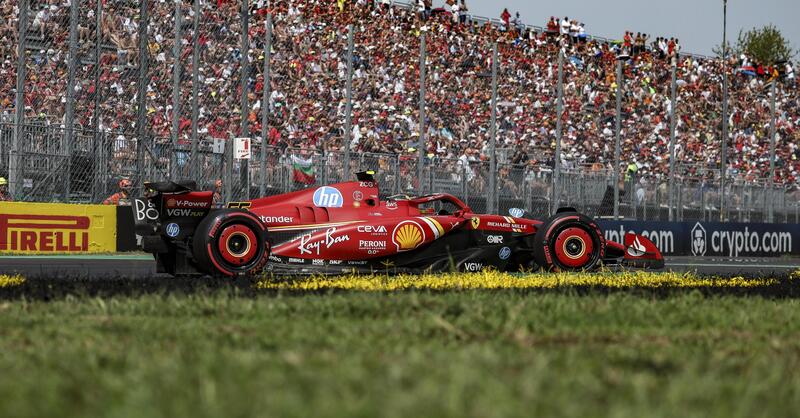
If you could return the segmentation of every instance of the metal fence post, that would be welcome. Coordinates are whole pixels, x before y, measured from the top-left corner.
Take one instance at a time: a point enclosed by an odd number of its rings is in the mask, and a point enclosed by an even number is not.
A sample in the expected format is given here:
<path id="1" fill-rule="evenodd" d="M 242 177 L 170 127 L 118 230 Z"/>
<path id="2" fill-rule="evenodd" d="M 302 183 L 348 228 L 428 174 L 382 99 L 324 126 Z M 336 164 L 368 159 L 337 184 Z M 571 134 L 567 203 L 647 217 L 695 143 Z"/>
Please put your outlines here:
<path id="1" fill-rule="evenodd" d="M 191 133 L 190 176 L 192 178 L 197 178 L 201 171 L 200 163 L 201 163 L 198 153 L 198 129 L 199 109 L 198 105 L 199 85 L 199 26 L 200 4 L 200 0 L 195 0 L 193 7 L 193 23 L 192 46 L 193 50 L 192 57 L 192 89 L 191 106 L 192 110 L 191 119 Z"/>
<path id="2" fill-rule="evenodd" d="M 489 188 L 487 196 L 487 211 L 490 213 L 496 213 L 498 204 L 498 192 L 496 182 L 497 172 L 496 149 L 496 134 L 497 130 L 496 126 L 497 110 L 497 62 L 498 58 L 496 41 L 492 46 L 491 89 L 492 87 L 491 106 L 490 135 L 490 144 L 489 151 L 490 155 L 489 181 Z"/>
<path id="3" fill-rule="evenodd" d="M 554 203 L 553 206 L 557 209 L 560 205 L 561 186 L 560 182 L 561 166 L 561 151 L 562 123 L 563 101 L 563 63 L 564 53 L 563 49 L 559 49 L 558 58 L 557 102 L 556 103 L 556 130 L 555 134 L 556 144 L 554 160 L 554 168 L 552 182 L 553 195 L 552 199 Z"/>
<path id="4" fill-rule="evenodd" d="M 20 172 L 22 139 L 24 127 L 24 91 L 26 74 L 25 57 L 26 44 L 29 9 L 29 0 L 20 0 L 19 7 L 19 23 L 18 32 L 19 36 L 17 48 L 17 63 L 16 74 L 17 72 L 15 103 L 15 113 L 14 136 L 9 157 L 9 191 L 11 196 L 19 201 L 22 195 L 22 176 Z"/>
<path id="5" fill-rule="evenodd" d="M 343 175 L 349 178 L 350 162 L 350 149 L 352 130 L 352 86 L 353 66 L 354 44 L 354 24 L 348 25 L 348 39 L 347 62 L 346 87 L 346 103 L 344 135 L 344 162 Z"/>
<path id="6" fill-rule="evenodd" d="M 677 82 L 676 78 L 677 66 L 676 59 L 673 57 L 671 73 L 671 85 L 670 108 L 670 137 L 669 150 L 670 154 L 669 177 L 669 186 L 668 190 L 669 194 L 668 199 L 668 218 L 670 222 L 674 221 L 674 190 L 675 172 L 677 163 L 675 153 L 676 129 L 675 112 L 677 104 L 676 100 L 677 100 L 676 92 Z"/>
<path id="7" fill-rule="evenodd" d="M 725 221 L 725 200 L 724 196 L 727 156 L 728 128 L 728 79 L 727 68 L 728 50 L 726 38 L 727 16 L 727 0 L 724 0 L 723 11 L 723 41 L 722 45 L 723 53 L 723 89 L 722 124 L 720 175 L 720 222 Z"/>
<path id="8" fill-rule="evenodd" d="M 616 114 L 615 137 L 615 154 L 613 176 L 614 197 L 613 212 L 614 219 L 619 219 L 619 185 L 620 155 L 621 115 L 622 73 L 622 60 L 618 58 L 617 62 L 616 81 L 617 85 L 616 94 Z"/>
<path id="9" fill-rule="evenodd" d="M 424 30 L 420 35 L 420 44 L 419 71 L 420 75 L 419 84 L 419 138 L 418 161 L 418 174 L 417 178 L 418 184 L 418 194 L 423 194 L 423 182 L 425 146 L 425 102 L 426 60 L 425 34 Z"/>
<path id="10" fill-rule="evenodd" d="M 769 168 L 769 178 L 767 182 L 769 189 L 769 194 L 771 198 L 773 195 L 773 188 L 775 177 L 775 166 L 776 130 L 776 97 L 777 91 L 776 87 L 779 79 L 775 78 L 772 83 L 771 90 L 770 113 L 771 111 L 770 126 L 770 145 Z M 774 216 L 773 199 L 770 198 L 770 201 L 768 205 L 768 222 L 774 222 Z"/>
<path id="11" fill-rule="evenodd" d="M 148 27 L 149 23 L 148 4 L 148 0 L 139 0 L 140 16 L 138 31 L 139 41 L 139 73 L 137 87 L 137 120 L 136 124 L 137 138 L 137 157 L 136 170 L 138 178 L 135 181 L 137 190 L 142 190 L 144 166 L 145 150 L 148 145 L 146 122 L 147 117 L 146 110 L 146 100 L 148 80 L 147 81 L 148 63 Z"/>
<path id="12" fill-rule="evenodd" d="M 172 144 L 170 156 L 170 177 L 174 179 L 178 176 L 177 167 L 177 153 L 179 130 L 179 119 L 181 111 L 180 98 L 180 89 L 181 67 L 180 57 L 181 53 L 181 35 L 183 19 L 182 14 L 182 5 L 181 1 L 176 1 L 174 7 L 175 7 L 174 14 L 175 25 L 174 30 L 174 44 L 173 53 L 174 57 L 173 68 L 173 86 L 172 109 L 172 125 L 171 140 Z"/>
<path id="13" fill-rule="evenodd" d="M 259 186 L 259 196 L 265 196 L 266 192 L 266 174 L 267 170 L 266 163 L 266 158 L 269 128 L 270 105 L 271 83 L 270 77 L 272 33 L 272 14 L 267 14 L 266 27 L 266 37 L 264 50 L 263 79 L 262 102 L 261 106 L 262 114 L 262 119 L 260 163 L 261 168 Z"/>
<path id="14" fill-rule="evenodd" d="M 68 61 L 68 74 L 66 96 L 65 121 L 65 163 L 63 180 L 64 182 L 63 193 L 63 201 L 68 202 L 70 198 L 72 169 L 71 165 L 74 145 L 74 118 L 75 96 L 75 77 L 77 57 L 77 32 L 78 10 L 78 0 L 71 0 L 70 5 L 69 44 Z"/>
<path id="15" fill-rule="evenodd" d="M 95 46 L 94 69 L 94 105 L 92 122 L 94 142 L 93 149 L 95 155 L 100 155 L 99 161 L 95 161 L 94 179 L 92 182 L 92 201 L 96 203 L 99 199 L 99 192 L 102 188 L 102 183 L 98 184 L 98 182 L 102 182 L 106 172 L 105 158 L 105 150 L 103 138 L 100 132 L 100 101 L 102 96 L 101 92 L 100 79 L 101 72 L 100 68 L 102 35 L 101 28 L 102 6 L 102 1 L 96 1 L 95 22 Z"/>
<path id="16" fill-rule="evenodd" d="M 240 135 L 243 137 L 250 137 L 248 130 L 248 120 L 249 108 L 247 92 L 250 71 L 249 66 L 249 0 L 242 0 L 241 13 L 242 26 L 241 41 L 241 104 L 240 108 L 241 112 L 241 126 Z M 249 162 L 246 158 L 239 161 L 240 177 L 240 184 L 244 189 L 244 195 L 240 196 L 245 200 L 250 200 Z"/>

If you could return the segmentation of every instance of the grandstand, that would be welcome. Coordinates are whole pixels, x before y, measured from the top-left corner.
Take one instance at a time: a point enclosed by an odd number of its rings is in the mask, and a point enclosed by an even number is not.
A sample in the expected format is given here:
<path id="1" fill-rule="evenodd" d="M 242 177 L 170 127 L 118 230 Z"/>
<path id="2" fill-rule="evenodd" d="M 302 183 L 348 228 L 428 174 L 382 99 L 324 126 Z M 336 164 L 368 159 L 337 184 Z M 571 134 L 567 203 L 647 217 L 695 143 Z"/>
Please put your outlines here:
<path id="1" fill-rule="evenodd" d="M 624 174 L 624 216 L 661 219 L 673 208 L 681 219 L 715 219 L 722 195 L 730 195 L 731 219 L 758 220 L 771 208 L 778 208 L 782 220 L 797 220 L 797 178 L 800 167 L 800 94 L 790 66 L 772 69 L 733 56 L 727 67 L 718 59 L 686 54 L 673 47 L 668 51 L 636 48 L 624 66 L 621 165 L 614 167 L 615 70 L 618 42 L 590 36 L 583 40 L 549 32 L 547 27 L 518 27 L 501 21 L 469 16 L 464 23 L 441 8 L 421 18 L 413 5 L 380 1 L 250 1 L 170 2 L 135 0 L 78 0 L 72 19 L 69 3 L 52 0 L 0 0 L 0 54 L 0 175 L 11 174 L 13 142 L 18 141 L 17 199 L 101 201 L 121 175 L 140 180 L 188 175 L 209 182 L 224 177 L 229 199 L 308 186 L 292 177 L 294 165 L 311 164 L 316 171 L 315 184 L 344 178 L 344 138 L 359 165 L 376 168 L 394 192 L 451 191 L 478 205 L 493 207 L 486 199 L 489 182 L 492 43 L 498 43 L 497 154 L 497 204 L 549 211 L 554 199 L 605 215 L 601 202 L 612 170 Z M 553 191 L 551 178 L 555 160 L 557 60 L 559 48 L 565 49 L 563 131 L 560 160 L 564 181 Z M 225 162 L 225 156 L 213 152 L 214 139 L 224 140 L 249 135 L 266 156 L 247 165 Z M 727 188 L 719 190 L 722 68 L 727 68 L 731 82 Z M 354 26 L 352 132 L 345 134 L 348 25 Z M 425 144 L 419 144 L 420 34 L 426 35 Z M 770 84 L 777 79 L 775 177 L 770 178 Z M 670 160 L 670 107 L 676 110 L 676 160 Z M 677 65 L 677 102 L 670 103 L 672 62 Z M 267 15 L 273 19 L 271 53 L 265 53 Z M 424 178 L 418 178 L 417 153 L 423 148 Z M 27 8 L 25 31 L 20 37 L 20 7 Z M 265 98 L 264 69 L 269 56 L 270 84 Z M 668 184 L 670 164 L 676 168 L 676 182 Z M 67 97 L 70 84 L 74 85 L 74 101 Z M 69 60 L 71 42 L 76 58 Z"/>

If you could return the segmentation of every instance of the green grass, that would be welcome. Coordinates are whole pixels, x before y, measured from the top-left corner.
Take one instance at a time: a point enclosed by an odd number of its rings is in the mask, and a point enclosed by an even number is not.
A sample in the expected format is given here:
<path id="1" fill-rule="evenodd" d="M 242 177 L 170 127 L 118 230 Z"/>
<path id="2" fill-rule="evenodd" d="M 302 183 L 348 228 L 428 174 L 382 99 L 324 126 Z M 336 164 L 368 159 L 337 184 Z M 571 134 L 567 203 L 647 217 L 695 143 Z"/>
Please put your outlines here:
<path id="1" fill-rule="evenodd" d="M 51 302 L 16 299 L 0 301 L 0 417 L 163 417 L 248 416 L 313 417 L 344 416 L 432 417 L 555 416 L 773 417 L 794 415 L 800 406 L 800 301 L 736 295 L 710 296 L 694 291 L 657 295 L 644 292 L 600 292 L 495 290 L 453 291 L 291 293 L 271 292 L 241 296 L 234 290 L 217 289 L 185 294 L 84 297 L 67 296 Z"/>

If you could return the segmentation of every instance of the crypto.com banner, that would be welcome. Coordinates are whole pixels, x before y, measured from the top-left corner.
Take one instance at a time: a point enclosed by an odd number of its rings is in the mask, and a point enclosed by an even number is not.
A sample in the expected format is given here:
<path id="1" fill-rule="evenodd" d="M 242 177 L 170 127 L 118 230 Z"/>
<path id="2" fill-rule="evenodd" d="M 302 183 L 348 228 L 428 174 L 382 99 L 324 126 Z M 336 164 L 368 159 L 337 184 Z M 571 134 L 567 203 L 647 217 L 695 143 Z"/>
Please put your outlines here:
<path id="1" fill-rule="evenodd" d="M 599 221 L 607 240 L 622 242 L 625 233 L 634 232 L 648 238 L 666 255 L 709 257 L 713 256 L 736 257 L 775 257 L 789 254 L 800 255 L 800 224 L 734 223 L 706 222 L 657 222 L 635 221 Z"/>

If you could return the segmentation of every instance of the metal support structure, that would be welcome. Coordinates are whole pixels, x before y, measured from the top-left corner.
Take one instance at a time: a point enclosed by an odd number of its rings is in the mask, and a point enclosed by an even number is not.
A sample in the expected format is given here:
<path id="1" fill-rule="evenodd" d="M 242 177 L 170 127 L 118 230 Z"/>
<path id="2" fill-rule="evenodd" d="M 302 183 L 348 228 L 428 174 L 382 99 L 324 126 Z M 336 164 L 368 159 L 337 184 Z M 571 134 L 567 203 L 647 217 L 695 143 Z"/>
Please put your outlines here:
<path id="1" fill-rule="evenodd" d="M 139 42 L 139 73 L 137 85 L 137 119 L 136 124 L 137 146 L 137 155 L 136 172 L 138 177 L 134 182 L 134 187 L 138 190 L 142 190 L 144 178 L 144 168 L 145 148 L 149 146 L 148 134 L 146 124 L 147 117 L 146 108 L 146 99 L 148 80 L 147 74 L 148 72 L 148 29 L 149 23 L 148 0 L 139 0 L 139 15 L 140 17 L 138 30 Z"/>
<path id="2" fill-rule="evenodd" d="M 426 59 L 425 32 L 420 33 L 420 43 L 419 72 L 420 76 L 419 83 L 419 139 L 417 177 L 418 181 L 418 194 L 422 194 L 423 189 L 424 169 L 425 145 L 425 92 L 426 70 Z"/>
<path id="3" fill-rule="evenodd" d="M 488 213 L 497 213 L 498 192 L 496 182 L 497 171 L 496 150 L 496 135 L 497 129 L 496 125 L 497 113 L 497 62 L 498 58 L 496 41 L 492 46 L 491 89 L 492 87 L 491 106 L 490 135 L 490 146 L 489 153 L 490 161 L 489 189 L 487 205 Z"/>
<path id="4" fill-rule="evenodd" d="M 63 200 L 68 203 L 71 192 L 72 158 L 74 147 L 74 119 L 75 97 L 75 75 L 77 63 L 78 47 L 77 43 L 78 9 L 79 5 L 77 0 L 71 0 L 70 9 L 68 67 L 65 116 L 64 126 L 65 130 L 65 143 L 66 147 L 65 164 L 63 168 L 64 174 L 62 179 L 64 183 L 63 189 Z"/>
<path id="5" fill-rule="evenodd" d="M 554 203 L 553 206 L 557 210 L 560 206 L 560 194 L 561 152 L 562 124 L 563 102 L 563 65 L 564 53 L 563 49 L 559 49 L 558 60 L 557 100 L 556 107 L 556 144 L 554 160 L 553 183 L 553 194 L 552 199 Z"/>
<path id="6" fill-rule="evenodd" d="M 775 170 L 776 148 L 776 99 L 778 79 L 776 77 L 772 82 L 771 88 L 770 113 L 771 111 L 770 126 L 770 145 L 769 168 L 769 178 L 766 183 L 768 196 L 769 198 L 767 206 L 768 216 L 768 222 L 774 222 L 774 202 L 772 198 L 774 194 L 775 184 Z"/>
<path id="7" fill-rule="evenodd" d="M 249 0 L 242 0 L 241 13 L 242 28 L 241 39 L 241 108 L 241 124 L 240 135 L 243 137 L 250 137 L 248 127 L 248 121 L 249 107 L 247 93 L 250 69 L 249 68 Z M 239 197 L 245 200 L 250 200 L 249 161 L 243 158 L 240 162 L 240 184 L 244 189 L 244 195 Z"/>
<path id="8" fill-rule="evenodd" d="M 101 27 L 102 11 L 102 1 L 96 1 L 95 22 L 95 44 L 94 71 L 94 105 L 92 122 L 93 126 L 94 144 L 93 149 L 95 154 L 100 156 L 99 162 L 96 162 L 94 173 L 94 179 L 92 183 L 92 201 L 98 201 L 100 194 L 98 189 L 103 189 L 102 183 L 98 184 L 104 177 L 106 170 L 105 162 L 107 157 L 105 145 L 100 129 L 100 104 L 102 95 L 100 83 L 101 69 L 100 70 L 102 35 Z"/>
<path id="9" fill-rule="evenodd" d="M 675 172 L 677 164 L 675 152 L 676 132 L 676 127 L 675 112 L 677 104 L 677 97 L 676 92 L 677 88 L 677 60 L 673 57 L 671 73 L 670 113 L 670 135 L 669 150 L 670 156 L 669 163 L 669 183 L 668 210 L 669 212 L 668 217 L 669 221 L 675 221 L 675 202 L 674 198 L 675 182 Z"/>
<path id="10" fill-rule="evenodd" d="M 22 173 L 19 172 L 21 163 L 21 149 L 24 126 L 24 93 L 26 73 L 25 59 L 26 55 L 25 51 L 28 26 L 29 8 L 29 0 L 20 0 L 19 7 L 19 26 L 18 28 L 19 40 L 17 47 L 17 66 L 16 71 L 17 77 L 16 84 L 14 136 L 9 157 L 9 194 L 18 201 L 22 195 Z"/>
<path id="11" fill-rule="evenodd" d="M 722 44 L 723 52 L 723 93 L 722 126 L 720 169 L 720 221 L 725 221 L 725 183 L 727 159 L 728 125 L 728 67 L 727 58 L 728 48 L 726 39 L 727 19 L 727 0 L 723 0 L 723 40 Z"/>
<path id="12" fill-rule="evenodd" d="M 179 120 L 181 112 L 181 107 L 180 103 L 181 97 L 180 85 L 181 73 L 181 61 L 180 63 L 182 33 L 181 35 L 183 19 L 182 12 L 182 1 L 176 1 L 174 7 L 174 25 L 174 43 L 173 54 L 174 58 L 173 67 L 173 86 L 172 109 L 171 149 L 170 164 L 170 175 L 171 179 L 176 179 L 178 175 L 177 168 L 177 150 L 179 139 Z"/>
<path id="13" fill-rule="evenodd" d="M 192 46 L 193 50 L 192 57 L 192 87 L 191 108 L 192 112 L 191 119 L 191 137 L 190 174 L 191 178 L 198 178 L 202 170 L 200 165 L 201 161 L 198 157 L 198 129 L 199 109 L 198 105 L 199 85 L 199 32 L 200 0 L 195 0 L 193 7 L 193 23 Z"/>
<path id="14" fill-rule="evenodd" d="M 348 40 L 347 63 L 346 86 L 346 102 L 344 136 L 344 144 L 342 144 L 344 148 L 344 173 L 345 179 L 349 179 L 351 174 L 349 173 L 350 167 L 350 152 L 352 129 L 352 88 L 353 66 L 354 44 L 354 24 L 348 25 Z"/>
<path id="15" fill-rule="evenodd" d="M 266 161 L 267 147 L 268 143 L 270 106 L 271 84 L 270 74 L 271 66 L 272 26 L 272 14 L 267 14 L 266 27 L 266 36 L 264 50 L 262 102 L 261 104 L 262 118 L 260 163 L 259 192 L 260 196 L 266 196 L 266 172 L 267 174 Z"/>
<path id="16" fill-rule="evenodd" d="M 617 59 L 616 81 L 617 85 L 616 94 L 616 114 L 615 137 L 615 154 L 613 174 L 614 200 L 613 209 L 613 216 L 615 220 L 619 218 L 619 186 L 620 164 L 620 156 L 621 152 L 620 148 L 621 136 L 621 111 L 622 79 L 623 74 L 622 70 L 623 62 L 621 59 Z"/>

